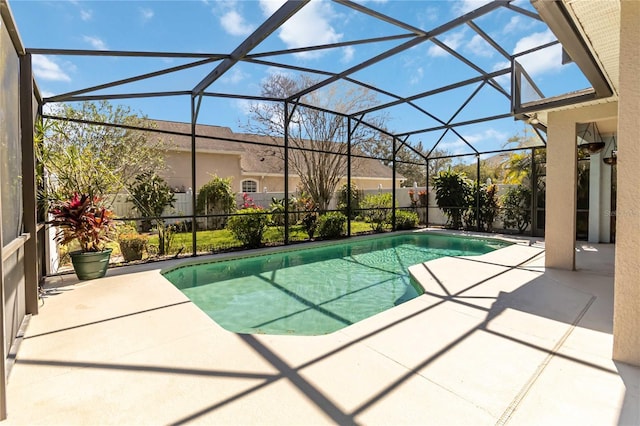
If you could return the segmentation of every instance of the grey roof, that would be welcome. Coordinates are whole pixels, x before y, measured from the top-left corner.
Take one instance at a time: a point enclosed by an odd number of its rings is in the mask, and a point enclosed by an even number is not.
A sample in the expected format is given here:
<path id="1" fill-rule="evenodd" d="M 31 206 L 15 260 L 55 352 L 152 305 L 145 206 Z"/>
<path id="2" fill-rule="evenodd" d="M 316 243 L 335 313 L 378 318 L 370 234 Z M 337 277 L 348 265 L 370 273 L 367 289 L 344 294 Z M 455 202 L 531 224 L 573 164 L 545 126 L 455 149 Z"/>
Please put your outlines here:
<path id="1" fill-rule="evenodd" d="M 246 133 L 234 132 L 227 127 L 197 124 L 196 129 L 196 152 L 209 153 L 221 153 L 241 155 L 241 167 L 244 172 L 250 174 L 283 174 L 284 166 L 279 145 L 283 147 L 283 139 Z M 168 150 L 185 151 L 191 151 L 191 123 L 158 120 L 154 120 L 156 129 L 165 133 L 155 133 L 162 136 L 163 141 Z M 392 169 L 376 159 L 357 158 L 353 160 L 352 177 L 392 178 Z M 397 179 L 403 179 L 401 175 L 397 173 Z M 260 145 L 256 143 L 272 145 L 270 146 Z"/>

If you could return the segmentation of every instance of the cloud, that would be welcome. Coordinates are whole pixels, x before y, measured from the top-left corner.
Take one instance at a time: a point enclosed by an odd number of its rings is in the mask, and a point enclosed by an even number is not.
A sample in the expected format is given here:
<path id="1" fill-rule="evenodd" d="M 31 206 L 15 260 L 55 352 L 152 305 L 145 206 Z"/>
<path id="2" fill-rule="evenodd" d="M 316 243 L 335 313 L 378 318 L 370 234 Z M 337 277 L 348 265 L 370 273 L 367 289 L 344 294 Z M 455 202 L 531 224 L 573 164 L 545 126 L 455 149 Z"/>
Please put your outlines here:
<path id="1" fill-rule="evenodd" d="M 343 63 L 348 63 L 352 61 L 354 57 L 355 53 L 355 48 L 352 46 L 347 46 L 342 49 L 343 55 L 341 61 Z"/>
<path id="2" fill-rule="evenodd" d="M 252 110 L 252 102 L 246 99 L 236 99 L 232 101 L 232 105 L 234 106 L 236 110 L 240 111 L 243 115 L 250 115 Z"/>
<path id="3" fill-rule="evenodd" d="M 439 40 L 452 49 L 456 50 L 462 43 L 466 29 L 461 30 L 447 35 L 442 39 Z M 427 54 L 432 57 L 441 57 L 449 54 L 443 49 L 436 45 L 433 45 L 428 48 Z"/>
<path id="4" fill-rule="evenodd" d="M 482 142 L 498 141 L 503 142 L 510 136 L 506 133 L 497 130 L 492 128 L 489 128 L 477 133 L 465 135 L 462 135 L 466 141 L 473 145 Z"/>
<path id="5" fill-rule="evenodd" d="M 489 0 L 463 0 L 455 2 L 454 7 L 453 5 L 453 10 L 455 14 L 464 14 L 476 9 L 484 5 L 485 4 L 489 3 Z"/>
<path id="6" fill-rule="evenodd" d="M 316 45 L 336 43 L 342 39 L 343 34 L 337 33 L 331 24 L 331 20 L 335 17 L 335 13 L 330 3 L 326 1 L 312 1 L 304 6 L 299 12 L 282 25 L 278 35 L 282 42 L 289 48 L 296 48 Z M 260 0 L 260 5 L 265 16 L 269 16 L 277 10 L 283 2 L 279 1 L 264 0 Z M 297 56 L 305 58 L 317 58 L 324 53 L 319 51 L 313 52 L 305 52 L 296 54 Z"/>
<path id="7" fill-rule="evenodd" d="M 107 46 L 105 42 L 99 38 L 85 35 L 84 37 L 83 35 L 83 40 L 92 46 L 94 49 L 99 50 L 107 50 Z"/>
<path id="8" fill-rule="evenodd" d="M 38 55 L 34 55 L 32 61 L 33 71 L 37 79 L 53 81 L 61 81 L 70 82 L 72 78 L 61 69 L 59 65 L 47 56 Z"/>
<path id="9" fill-rule="evenodd" d="M 465 44 L 465 50 L 473 53 L 478 56 L 485 57 L 492 57 L 495 51 L 486 41 L 481 35 L 475 34 L 468 43 Z"/>
<path id="10" fill-rule="evenodd" d="M 508 34 L 518 29 L 521 24 L 522 26 L 522 20 L 520 16 L 513 16 L 510 20 L 508 24 L 503 28 L 502 32 L 506 34 Z"/>
<path id="11" fill-rule="evenodd" d="M 84 9 L 80 11 L 80 16 L 83 21 L 88 21 L 92 19 L 93 15 L 93 11 L 92 10 L 88 10 Z"/>
<path id="12" fill-rule="evenodd" d="M 237 10 L 230 10 L 225 13 L 219 18 L 220 23 L 224 30 L 228 33 L 235 36 L 247 36 L 254 30 L 254 26 L 247 23 Z"/>
<path id="13" fill-rule="evenodd" d="M 451 155 L 458 155 L 470 153 L 472 151 L 467 144 L 456 136 L 455 139 L 443 140 L 440 144 L 439 143 L 437 149 L 442 150 Z"/>
<path id="14" fill-rule="evenodd" d="M 147 22 L 152 19 L 154 15 L 154 11 L 152 9 L 148 8 L 141 8 L 143 7 L 139 8 L 140 15 L 143 22 Z"/>
<path id="15" fill-rule="evenodd" d="M 513 16 L 510 20 L 504 27 L 502 30 L 502 34 L 511 34 L 517 32 L 521 33 L 528 30 L 532 29 L 536 24 L 536 20 L 523 20 L 521 16 Z"/>
<path id="16" fill-rule="evenodd" d="M 561 70 L 562 64 L 562 48 L 560 44 L 557 44 L 548 48 L 517 58 L 518 61 L 530 75 L 537 75 L 548 72 Z M 516 43 L 513 53 L 523 52 L 540 45 L 556 40 L 556 38 L 550 30 L 532 34 L 521 39 Z"/>
<path id="17" fill-rule="evenodd" d="M 243 72 L 235 66 L 229 72 L 225 73 L 221 80 L 226 83 L 237 84 L 251 76 L 248 74 Z"/>
<path id="18" fill-rule="evenodd" d="M 416 84 L 422 80 L 424 75 L 424 70 L 422 67 L 418 67 L 420 68 L 415 69 L 414 73 L 411 77 L 410 80 L 410 84 L 412 85 Z"/>

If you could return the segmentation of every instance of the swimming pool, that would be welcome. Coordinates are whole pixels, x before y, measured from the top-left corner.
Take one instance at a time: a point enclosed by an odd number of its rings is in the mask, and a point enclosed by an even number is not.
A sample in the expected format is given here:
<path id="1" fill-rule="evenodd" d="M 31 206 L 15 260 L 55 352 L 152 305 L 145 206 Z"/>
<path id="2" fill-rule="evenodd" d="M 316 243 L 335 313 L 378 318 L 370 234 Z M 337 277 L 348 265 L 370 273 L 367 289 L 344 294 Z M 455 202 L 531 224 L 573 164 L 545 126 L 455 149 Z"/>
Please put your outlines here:
<path id="1" fill-rule="evenodd" d="M 419 296 L 424 291 L 409 277 L 408 266 L 446 256 L 479 255 L 508 245 L 499 241 L 456 237 L 424 233 L 412 233 L 355 240 L 296 250 L 281 251 L 226 260 L 179 266 L 161 273 L 224 329 L 239 333 L 314 335 L 328 334 Z"/>

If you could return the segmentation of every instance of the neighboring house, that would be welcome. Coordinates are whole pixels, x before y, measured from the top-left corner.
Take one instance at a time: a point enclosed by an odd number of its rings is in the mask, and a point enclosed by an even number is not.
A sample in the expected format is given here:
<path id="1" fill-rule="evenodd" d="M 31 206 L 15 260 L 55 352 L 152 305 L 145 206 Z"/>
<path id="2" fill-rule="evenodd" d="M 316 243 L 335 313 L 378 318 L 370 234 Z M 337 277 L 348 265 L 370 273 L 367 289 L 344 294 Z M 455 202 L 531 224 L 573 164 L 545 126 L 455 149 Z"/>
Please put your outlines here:
<path id="1" fill-rule="evenodd" d="M 195 133 L 201 137 L 196 137 L 196 190 L 209 181 L 214 174 L 224 178 L 231 178 L 232 190 L 236 192 L 284 192 L 284 166 L 281 147 L 258 145 L 256 143 L 275 145 L 271 137 L 242 133 L 236 133 L 227 127 L 204 125 L 197 125 Z M 192 187 L 191 164 L 191 123 L 156 121 L 158 130 L 177 133 L 154 133 L 153 138 L 161 137 L 167 148 L 165 170 L 160 173 L 172 188 L 187 189 Z M 362 190 L 381 189 L 390 189 L 392 185 L 392 169 L 374 159 L 352 158 L 352 183 Z M 290 165 L 289 178 L 289 191 L 294 192 L 301 180 Z M 395 186 L 399 187 L 404 178 L 397 173 Z M 342 182 L 346 183 L 346 175 Z"/>

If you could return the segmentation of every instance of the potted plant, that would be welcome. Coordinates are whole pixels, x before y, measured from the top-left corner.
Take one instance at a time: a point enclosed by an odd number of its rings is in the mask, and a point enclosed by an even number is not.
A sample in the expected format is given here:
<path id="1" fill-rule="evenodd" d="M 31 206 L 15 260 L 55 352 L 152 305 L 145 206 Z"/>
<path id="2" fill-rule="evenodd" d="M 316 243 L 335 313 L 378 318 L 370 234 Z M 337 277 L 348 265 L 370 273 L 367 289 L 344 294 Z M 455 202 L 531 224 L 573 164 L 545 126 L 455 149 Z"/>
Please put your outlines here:
<path id="1" fill-rule="evenodd" d="M 58 229 L 55 239 L 59 244 L 68 244 L 77 240 L 80 246 L 80 251 L 69 252 L 77 277 L 82 280 L 93 279 L 103 277 L 106 273 L 112 249 L 105 247 L 105 243 L 110 241 L 114 230 L 113 213 L 108 209 L 99 205 L 99 198 L 76 193 L 68 200 L 57 202 L 52 205 L 49 211 L 53 218 L 49 223 Z"/>

